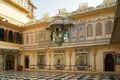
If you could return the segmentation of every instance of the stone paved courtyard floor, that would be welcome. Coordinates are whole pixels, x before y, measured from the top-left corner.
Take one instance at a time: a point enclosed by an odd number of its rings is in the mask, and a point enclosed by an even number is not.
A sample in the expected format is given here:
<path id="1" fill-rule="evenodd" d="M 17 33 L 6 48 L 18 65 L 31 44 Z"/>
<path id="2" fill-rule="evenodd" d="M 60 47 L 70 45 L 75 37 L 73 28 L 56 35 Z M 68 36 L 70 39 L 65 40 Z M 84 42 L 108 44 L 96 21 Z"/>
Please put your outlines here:
<path id="1" fill-rule="evenodd" d="M 104 73 L 90 73 L 92 74 L 88 73 L 79 73 L 73 74 L 75 73 L 70 73 L 66 72 L 68 73 L 62 72 L 47 72 L 33 71 L 1 71 L 0 74 L 0 80 L 120 80 L 120 74 L 106 73 L 102 74 Z"/>

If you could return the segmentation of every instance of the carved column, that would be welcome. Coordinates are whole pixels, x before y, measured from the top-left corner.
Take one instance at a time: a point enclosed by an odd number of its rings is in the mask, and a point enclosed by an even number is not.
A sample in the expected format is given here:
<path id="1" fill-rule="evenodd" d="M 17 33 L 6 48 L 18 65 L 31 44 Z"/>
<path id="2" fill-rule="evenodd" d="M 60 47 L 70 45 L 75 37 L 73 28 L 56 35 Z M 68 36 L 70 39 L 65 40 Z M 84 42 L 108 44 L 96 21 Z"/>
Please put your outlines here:
<path id="1" fill-rule="evenodd" d="M 19 37 L 19 44 L 22 44 L 22 40 L 23 42 L 22 38 L 22 34 L 20 34 Z"/>
<path id="2" fill-rule="evenodd" d="M 49 70 L 51 70 L 51 61 L 52 51 L 50 50 L 48 54 L 49 58 L 50 58 L 49 63 Z"/>
<path id="3" fill-rule="evenodd" d="M 4 41 L 6 41 L 6 30 L 4 28 Z"/>
<path id="4" fill-rule="evenodd" d="M 16 43 L 16 32 L 14 32 L 13 38 L 13 42 Z"/>
<path id="5" fill-rule="evenodd" d="M 2 70 L 4 70 L 4 60 L 5 62 L 4 58 L 4 54 L 2 49 L 0 49 L 0 56 L 3 56 L 1 58 L 1 62 L 0 63 L 2 66 L 0 68 Z"/>
<path id="6" fill-rule="evenodd" d="M 73 49 L 68 49 L 69 61 L 69 68 L 71 71 L 71 59 L 73 51 Z"/>
<path id="7" fill-rule="evenodd" d="M 94 63 L 93 67 L 93 71 L 96 71 L 96 61 L 97 49 L 95 47 L 93 54 Z"/>
<path id="8" fill-rule="evenodd" d="M 8 32 L 10 31 L 6 30 L 5 33 L 5 38 L 4 36 L 5 39 L 3 40 L 8 41 Z"/>

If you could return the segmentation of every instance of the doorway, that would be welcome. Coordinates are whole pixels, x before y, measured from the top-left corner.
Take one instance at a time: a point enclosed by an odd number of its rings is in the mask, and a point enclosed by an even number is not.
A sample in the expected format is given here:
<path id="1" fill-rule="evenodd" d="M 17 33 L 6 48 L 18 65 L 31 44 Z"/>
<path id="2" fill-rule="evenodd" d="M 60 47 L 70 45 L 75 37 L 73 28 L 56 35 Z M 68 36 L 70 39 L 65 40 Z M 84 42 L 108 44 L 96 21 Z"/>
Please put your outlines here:
<path id="1" fill-rule="evenodd" d="M 15 63 L 15 59 L 14 55 L 6 55 L 6 70 L 14 70 Z"/>
<path id="2" fill-rule="evenodd" d="M 115 70 L 115 66 L 114 62 L 115 64 L 114 60 L 114 56 L 112 54 L 108 53 L 109 54 L 106 54 L 104 62 L 105 64 L 105 71 L 114 71 Z"/>
<path id="3" fill-rule="evenodd" d="M 25 56 L 25 61 L 24 59 L 25 67 L 25 68 L 29 68 L 29 56 Z"/>

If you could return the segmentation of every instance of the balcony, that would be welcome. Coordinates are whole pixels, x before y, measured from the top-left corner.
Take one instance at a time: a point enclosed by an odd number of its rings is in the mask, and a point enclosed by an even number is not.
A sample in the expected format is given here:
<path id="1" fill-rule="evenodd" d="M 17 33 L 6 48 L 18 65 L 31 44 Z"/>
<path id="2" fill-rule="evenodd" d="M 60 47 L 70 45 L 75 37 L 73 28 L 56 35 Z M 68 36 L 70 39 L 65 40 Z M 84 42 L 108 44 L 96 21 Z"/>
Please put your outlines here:
<path id="1" fill-rule="evenodd" d="M 70 39 L 69 42 L 62 42 L 64 43 L 60 46 L 59 46 L 54 42 L 50 41 L 52 42 L 48 42 L 46 45 L 46 42 L 41 43 L 43 44 L 33 45 L 32 44 L 26 45 L 26 44 L 23 46 L 22 47 L 23 49 L 30 50 L 44 49 L 48 49 L 49 47 L 49 49 L 60 48 L 66 48 L 75 47 L 79 47 L 92 46 L 102 45 L 106 45 L 110 44 L 110 38 L 105 38 L 101 39 L 93 40 L 88 40 L 78 41 L 72 42 Z"/>
<path id="2" fill-rule="evenodd" d="M 4 48 L 13 49 L 20 49 L 22 45 L 20 44 L 12 43 L 0 41 L 0 46 L 1 44 L 0 48 Z"/>

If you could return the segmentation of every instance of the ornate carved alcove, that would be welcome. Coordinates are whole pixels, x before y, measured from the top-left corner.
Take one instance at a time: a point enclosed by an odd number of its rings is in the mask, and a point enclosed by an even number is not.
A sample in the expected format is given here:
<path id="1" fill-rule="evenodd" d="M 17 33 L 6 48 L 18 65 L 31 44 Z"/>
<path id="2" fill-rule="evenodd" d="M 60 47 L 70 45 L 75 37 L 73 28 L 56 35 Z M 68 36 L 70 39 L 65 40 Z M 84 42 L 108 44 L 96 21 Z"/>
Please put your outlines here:
<path id="1" fill-rule="evenodd" d="M 64 69 L 65 65 L 65 60 L 66 62 L 65 57 L 65 50 L 55 50 L 54 53 L 54 65 L 56 69 Z"/>
<path id="2" fill-rule="evenodd" d="M 45 65 L 46 60 L 45 62 L 46 55 L 46 51 L 38 51 L 37 54 L 37 65 L 40 69 L 44 69 Z"/>

